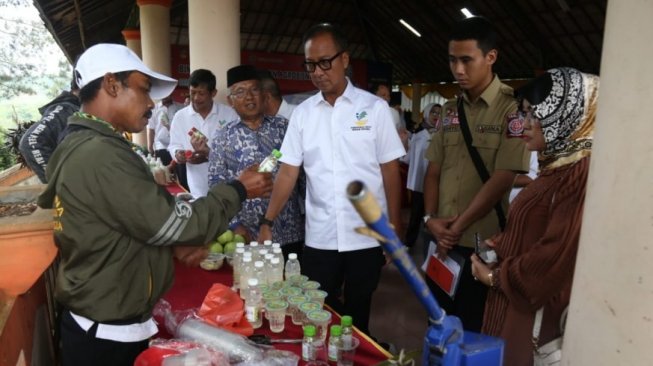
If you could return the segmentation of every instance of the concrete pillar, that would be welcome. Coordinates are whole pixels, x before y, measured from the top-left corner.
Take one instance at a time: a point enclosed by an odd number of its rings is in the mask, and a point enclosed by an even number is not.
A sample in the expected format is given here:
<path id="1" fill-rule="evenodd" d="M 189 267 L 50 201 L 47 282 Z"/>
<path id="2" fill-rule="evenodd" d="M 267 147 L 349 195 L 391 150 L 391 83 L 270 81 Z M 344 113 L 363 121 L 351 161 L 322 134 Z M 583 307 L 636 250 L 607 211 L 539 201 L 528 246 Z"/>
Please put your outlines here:
<path id="1" fill-rule="evenodd" d="M 653 106 L 649 98 L 653 95 L 653 77 L 647 60 L 653 59 L 653 48 L 649 47 L 653 26 L 649 16 L 653 13 L 653 3 L 649 0 L 608 1 L 601 68 L 601 80 L 596 129 L 580 243 L 563 352 L 563 365 L 653 365 L 653 234 L 653 148 L 651 143 Z"/>
<path id="2" fill-rule="evenodd" d="M 421 97 L 422 99 L 421 90 L 421 82 L 414 82 L 412 85 L 413 90 L 412 91 L 412 108 L 411 117 L 412 121 L 419 125 L 422 121 L 421 122 L 422 117 L 421 110 Z"/>
<path id="3" fill-rule="evenodd" d="M 230 68 L 240 64 L 240 0 L 188 0 L 190 71 L 200 68 L 208 69 L 216 75 L 218 93 L 217 100 L 223 103 L 226 101 L 226 71 Z"/>
<path id="4" fill-rule="evenodd" d="M 137 3 L 139 7 L 140 19 L 141 40 L 142 56 L 143 62 L 151 69 L 165 75 L 171 76 L 170 26 L 170 7 L 173 0 L 138 0 Z M 147 147 L 147 130 L 134 135 L 134 142 Z"/>
<path id="5" fill-rule="evenodd" d="M 140 57 L 142 58 L 141 45 L 141 34 L 139 29 L 126 29 L 121 32 L 126 42 L 126 46 Z"/>

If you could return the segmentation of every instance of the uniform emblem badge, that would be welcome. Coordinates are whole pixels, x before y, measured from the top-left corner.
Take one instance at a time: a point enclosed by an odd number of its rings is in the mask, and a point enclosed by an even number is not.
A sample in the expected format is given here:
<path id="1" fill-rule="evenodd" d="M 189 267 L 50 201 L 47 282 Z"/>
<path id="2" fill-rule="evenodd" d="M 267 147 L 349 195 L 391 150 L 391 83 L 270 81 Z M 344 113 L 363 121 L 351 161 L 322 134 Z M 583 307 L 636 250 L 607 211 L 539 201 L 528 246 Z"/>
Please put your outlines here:
<path id="1" fill-rule="evenodd" d="M 516 113 L 512 113 L 507 116 L 507 137 L 515 137 L 519 138 L 523 137 L 524 125 L 524 119 Z"/>

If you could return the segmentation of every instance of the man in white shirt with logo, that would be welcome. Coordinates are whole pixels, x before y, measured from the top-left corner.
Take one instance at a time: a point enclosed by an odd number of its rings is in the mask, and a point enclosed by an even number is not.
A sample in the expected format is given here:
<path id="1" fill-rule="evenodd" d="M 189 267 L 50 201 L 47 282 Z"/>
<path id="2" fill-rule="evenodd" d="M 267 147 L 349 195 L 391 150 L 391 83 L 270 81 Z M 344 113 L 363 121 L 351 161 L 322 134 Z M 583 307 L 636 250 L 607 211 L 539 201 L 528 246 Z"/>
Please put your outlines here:
<path id="1" fill-rule="evenodd" d="M 398 231 L 400 230 L 400 196 L 401 188 L 398 160 L 405 152 L 393 123 L 388 104 L 380 98 L 353 86 L 345 74 L 349 61 L 345 36 L 331 24 L 319 24 L 309 29 L 304 37 L 305 53 L 304 67 L 319 92 L 302 103 L 294 111 L 281 148 L 282 164 L 276 179 L 270 203 L 261 225 L 259 239 L 271 239 L 269 223 L 273 222 L 285 203 L 296 182 L 302 163 L 307 176 L 306 213 L 306 238 L 302 261 L 302 273 L 319 282 L 328 294 L 326 303 L 339 313 L 353 316 L 354 323 L 360 330 L 369 334 L 368 327 L 371 299 L 379 280 L 381 268 L 385 262 L 382 250 L 374 239 L 356 233 L 354 229 L 365 225 L 346 197 L 346 186 L 353 180 L 362 180 L 388 213 L 389 219 Z"/>
<path id="2" fill-rule="evenodd" d="M 215 76 L 210 70 L 198 69 L 191 73 L 189 80 L 189 86 L 191 104 L 177 112 L 173 119 L 170 130 L 170 143 L 168 149 L 173 158 L 179 163 L 186 163 L 187 179 L 190 192 L 194 198 L 204 197 L 208 191 L 208 156 L 204 147 L 217 131 L 228 122 L 238 119 L 236 112 L 230 107 L 213 101 L 217 93 Z M 189 135 L 193 128 L 197 129 L 201 134 Z M 193 153 L 186 156 L 187 150 Z"/>

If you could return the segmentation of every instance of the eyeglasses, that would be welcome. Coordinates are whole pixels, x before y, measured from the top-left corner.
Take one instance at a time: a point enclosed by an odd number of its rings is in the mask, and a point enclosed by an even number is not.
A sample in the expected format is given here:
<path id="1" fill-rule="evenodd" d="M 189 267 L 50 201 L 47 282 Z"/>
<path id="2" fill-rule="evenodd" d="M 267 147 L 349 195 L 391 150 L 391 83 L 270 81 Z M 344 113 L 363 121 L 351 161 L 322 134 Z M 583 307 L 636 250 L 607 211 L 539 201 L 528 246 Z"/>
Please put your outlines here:
<path id="1" fill-rule="evenodd" d="M 252 96 L 257 96 L 261 94 L 261 89 L 258 87 L 254 87 L 249 89 L 240 88 L 229 94 L 233 97 L 237 99 L 243 99 L 247 96 L 246 95 L 251 93 Z"/>
<path id="2" fill-rule="evenodd" d="M 332 67 L 332 62 L 345 51 L 340 51 L 332 57 L 327 59 L 323 59 L 315 62 L 311 61 L 304 61 L 303 64 L 304 68 L 308 73 L 312 73 L 316 70 L 316 66 L 319 66 L 320 69 L 324 71 L 330 70 Z"/>

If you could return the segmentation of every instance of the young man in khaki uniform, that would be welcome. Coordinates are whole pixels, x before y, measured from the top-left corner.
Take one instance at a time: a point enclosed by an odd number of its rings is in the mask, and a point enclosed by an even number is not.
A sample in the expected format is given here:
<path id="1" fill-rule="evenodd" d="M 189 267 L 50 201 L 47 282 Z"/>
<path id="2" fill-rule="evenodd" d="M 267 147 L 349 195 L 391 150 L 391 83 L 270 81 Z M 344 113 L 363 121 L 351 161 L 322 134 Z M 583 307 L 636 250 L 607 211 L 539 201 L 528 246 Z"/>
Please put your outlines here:
<path id="1" fill-rule="evenodd" d="M 442 109 L 442 128 L 435 133 L 426 154 L 429 163 L 424 183 L 425 225 L 437 241 L 437 254 L 443 257 L 453 250 L 465 259 L 458 288 L 453 299 L 431 282 L 432 288 L 440 304 L 448 313 L 460 317 L 466 330 L 480 331 L 487 287 L 475 281 L 471 274 L 469 257 L 474 251 L 476 232 L 483 240 L 501 231 L 498 215 L 494 207 L 501 200 L 504 215 L 507 211 L 509 191 L 517 173 L 528 171 L 528 154 L 521 139 L 510 137 L 508 125 L 517 118 L 512 88 L 504 84 L 493 74 L 492 67 L 497 60 L 496 35 L 491 24 L 484 18 L 476 17 L 463 20 L 456 24 L 449 39 L 449 62 L 452 73 L 461 87 L 464 109 L 472 140 L 472 145 L 478 152 L 490 176 L 487 182 L 483 183 L 468 151 L 461 129 L 456 100 L 449 101 Z"/>

